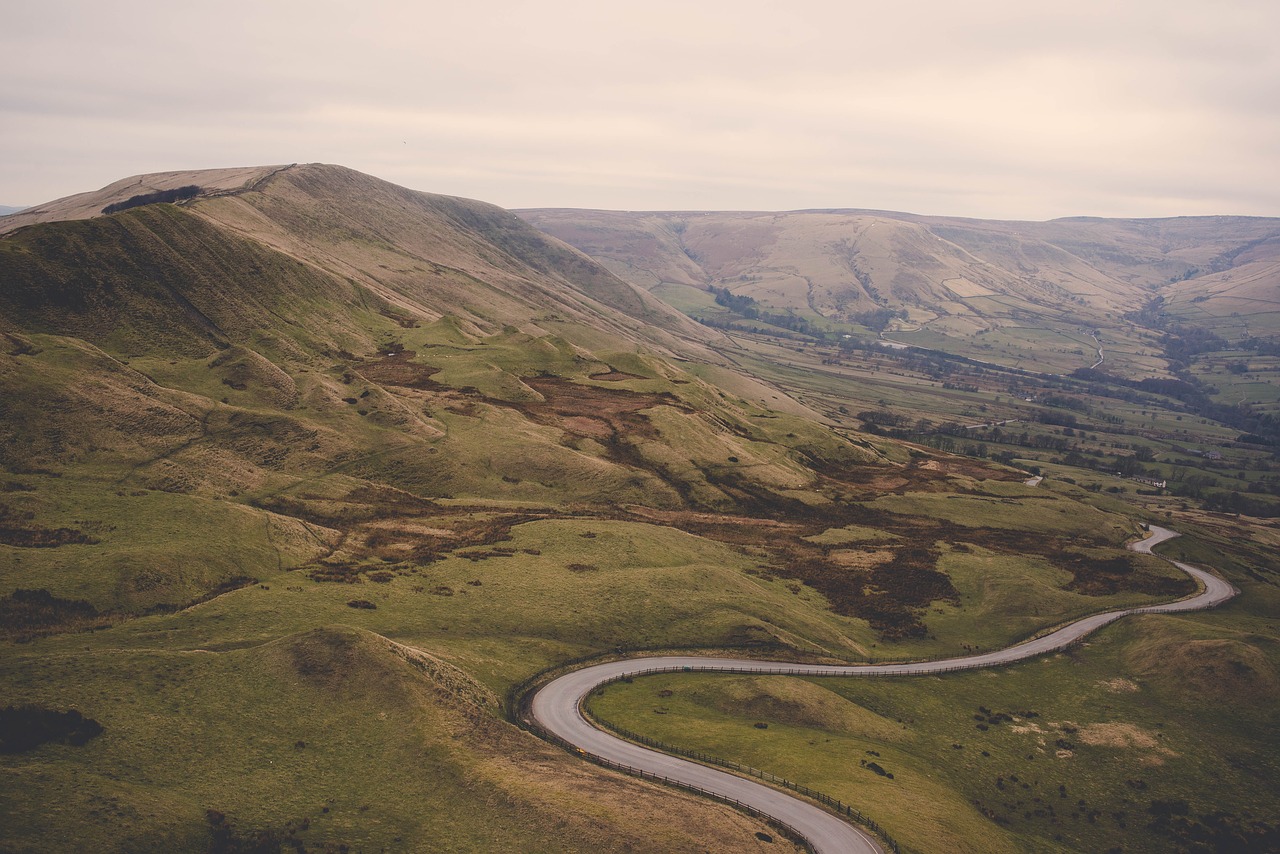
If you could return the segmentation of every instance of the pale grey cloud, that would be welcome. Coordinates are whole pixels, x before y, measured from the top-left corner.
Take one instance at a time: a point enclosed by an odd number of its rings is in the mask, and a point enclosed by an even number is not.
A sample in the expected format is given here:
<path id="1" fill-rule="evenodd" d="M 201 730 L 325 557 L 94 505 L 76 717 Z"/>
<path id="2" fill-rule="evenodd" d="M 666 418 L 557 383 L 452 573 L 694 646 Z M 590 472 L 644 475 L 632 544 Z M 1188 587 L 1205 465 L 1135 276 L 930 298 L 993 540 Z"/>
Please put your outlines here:
<path id="1" fill-rule="evenodd" d="M 615 4 L 561 0 L 467 4 L 428 2 L 225 2 L 205 7 L 143 1 L 14 0 L 0 34 L 0 203 L 35 203 L 144 171 L 299 161 L 339 162 L 414 188 L 479 198 L 507 206 L 741 209 L 866 207 L 991 217 L 1232 213 L 1280 216 L 1280 53 L 1274 45 L 1280 9 L 1271 1 L 1037 4 L 1010 2 L 879 4 L 697 0 Z"/>

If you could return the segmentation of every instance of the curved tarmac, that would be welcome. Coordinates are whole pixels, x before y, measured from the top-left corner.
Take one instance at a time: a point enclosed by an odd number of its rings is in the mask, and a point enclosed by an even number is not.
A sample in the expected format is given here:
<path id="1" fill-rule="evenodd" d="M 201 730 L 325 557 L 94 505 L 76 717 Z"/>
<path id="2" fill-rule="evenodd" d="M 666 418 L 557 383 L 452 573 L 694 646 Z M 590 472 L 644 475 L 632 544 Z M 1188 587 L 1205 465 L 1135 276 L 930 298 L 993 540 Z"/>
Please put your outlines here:
<path id="1" fill-rule="evenodd" d="M 807 676 L 888 676 L 932 674 L 1002 665 L 1060 649 L 1129 614 L 1180 612 L 1214 607 L 1237 595 L 1238 589 L 1214 575 L 1181 562 L 1170 561 L 1205 587 L 1196 596 L 1160 605 L 1117 610 L 1089 616 L 1041 636 L 999 651 L 935 661 L 878 665 L 813 665 L 743 659 L 690 656 L 655 656 L 602 663 L 565 674 L 542 687 L 532 697 L 531 716 L 538 725 L 582 751 L 635 771 L 675 781 L 758 810 L 803 836 L 817 854 L 882 854 L 882 849 L 869 833 L 808 801 L 742 777 L 639 746 L 596 728 L 582 715 L 581 704 L 594 688 L 624 677 L 664 671 L 726 672 Z M 1153 546 L 1179 535 L 1173 531 L 1151 525 L 1151 536 L 1128 546 L 1134 551 L 1149 554 Z"/>

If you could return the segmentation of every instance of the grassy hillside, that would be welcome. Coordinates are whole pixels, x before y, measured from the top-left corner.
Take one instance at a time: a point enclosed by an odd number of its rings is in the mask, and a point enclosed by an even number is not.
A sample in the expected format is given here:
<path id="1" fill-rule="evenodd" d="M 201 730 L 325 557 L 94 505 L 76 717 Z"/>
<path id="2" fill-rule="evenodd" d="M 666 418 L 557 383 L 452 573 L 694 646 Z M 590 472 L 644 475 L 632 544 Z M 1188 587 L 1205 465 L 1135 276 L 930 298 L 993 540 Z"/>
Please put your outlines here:
<path id="1" fill-rule="evenodd" d="M 590 701 L 599 719 L 658 740 L 769 771 L 856 805 L 912 851 L 1062 851 L 1189 852 L 1273 850 L 1280 839 L 1275 738 L 1280 681 L 1274 626 L 1275 587 L 1232 572 L 1245 594 L 1218 612 L 1180 616 L 1148 616 L 1115 624 L 1077 648 L 1040 660 L 991 671 L 905 679 L 789 679 L 777 677 L 655 676 L 611 686 Z M 1207 543 L 1192 540 L 1177 546 L 1199 552 Z"/>
<path id="2" fill-rule="evenodd" d="M 1065 483 L 1026 486 L 1027 470 L 854 430 L 837 403 L 888 393 L 866 379 L 802 389 L 785 359 L 729 343 L 509 214 L 481 203 L 416 193 L 343 169 L 313 165 L 255 172 L 252 180 L 183 175 L 189 185 L 235 184 L 174 204 L 147 204 L 91 219 L 29 223 L 0 240 L 0 686 L 38 745 L 0 758 L 4 849 L 231 850 L 257 839 L 321 850 L 566 850 L 779 850 L 778 832 L 716 805 L 622 780 L 543 746 L 507 723 L 496 699 L 537 672 L 572 659 L 630 649 L 732 649 L 829 660 L 909 658 L 1005 644 L 1077 615 L 1180 595 L 1190 587 L 1163 564 L 1122 551 L 1138 527 L 1130 507 Z M 104 728 L 95 736 L 57 731 L 71 708 Z M 93 202 L 128 201 L 138 183 L 126 181 Z M 902 391 L 883 407 L 912 407 Z"/>
<path id="3" fill-rule="evenodd" d="M 246 234 L 287 254 L 354 280 L 396 307 L 396 319 L 406 325 L 448 314 L 484 333 L 492 333 L 511 323 L 531 331 L 551 331 L 558 322 L 584 326 L 686 355 L 706 356 L 697 343 L 709 334 L 642 291 L 633 288 L 571 248 L 534 229 L 509 212 L 481 202 L 411 191 L 341 167 L 312 164 L 284 169 L 249 191 L 196 200 L 193 211 L 232 232 Z"/>
<path id="4" fill-rule="evenodd" d="M 6 685 L 29 702 L 91 709 L 105 732 L 82 747 L 57 745 L 4 759 L 0 796 L 7 817 L 0 841 L 7 850 L 314 850 L 526 850 L 533 851 L 648 850 L 787 850 L 756 839 L 761 825 L 733 812 L 592 768 L 494 718 L 494 694 L 451 665 L 366 631 L 335 624 L 281 637 L 249 648 L 223 650 L 96 646 L 58 654 L 28 646 L 7 657 Z M 536 768 L 537 786 L 525 782 Z"/>
<path id="5" fill-rule="evenodd" d="M 865 211 L 630 213 L 587 211 L 531 210 L 520 213 L 533 224 L 585 251 L 623 278 L 648 289 L 704 322 L 727 328 L 782 332 L 803 338 L 871 337 L 885 329 L 893 340 L 1029 370 L 1064 373 L 1094 364 L 1101 341 L 1112 370 L 1134 379 L 1167 371 L 1140 310 L 1159 296 L 1182 321 L 1212 326 L 1231 339 L 1275 333 L 1276 251 L 1280 222 L 1263 218 L 1213 217 L 1142 220 L 1063 219 L 1045 223 L 984 221 Z M 730 291 L 732 299 L 712 301 L 715 289 Z M 1239 317 L 1254 316 L 1251 332 Z"/>
<path id="6" fill-rule="evenodd" d="M 129 357 L 149 354 L 206 355 L 215 348 L 245 341 L 254 331 L 286 332 L 290 337 L 315 336 L 304 342 L 312 350 L 359 346 L 351 316 L 358 311 L 383 309 L 349 282 L 276 253 L 257 242 L 224 231 L 174 205 L 148 205 L 108 217 L 28 227 L 1 243 L 4 288 L 0 296 L 0 319 L 15 332 L 71 335 Z"/>

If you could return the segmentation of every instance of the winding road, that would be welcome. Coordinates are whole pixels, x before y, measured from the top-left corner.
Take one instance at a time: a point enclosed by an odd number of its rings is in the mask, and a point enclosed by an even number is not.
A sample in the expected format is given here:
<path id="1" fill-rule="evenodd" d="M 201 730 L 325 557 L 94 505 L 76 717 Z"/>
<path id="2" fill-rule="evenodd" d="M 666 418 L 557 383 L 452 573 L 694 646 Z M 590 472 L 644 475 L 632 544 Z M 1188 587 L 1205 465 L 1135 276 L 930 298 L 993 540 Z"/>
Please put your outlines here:
<path id="1" fill-rule="evenodd" d="M 808 676 L 888 676 L 933 674 L 1007 664 L 1060 649 L 1129 614 L 1180 612 L 1214 607 L 1234 597 L 1239 591 L 1225 581 L 1205 571 L 1177 561 L 1169 561 L 1204 585 L 1196 596 L 1160 605 L 1116 610 L 1087 617 L 1043 635 L 999 651 L 935 661 L 878 665 L 813 665 L 745 659 L 690 656 L 657 656 L 614 661 L 586 667 L 556 678 L 535 692 L 530 706 L 533 722 L 581 751 L 633 771 L 673 781 L 752 808 L 801 835 L 817 854 L 882 854 L 882 848 L 870 834 L 813 803 L 746 778 L 642 747 L 594 727 L 580 710 L 586 697 L 598 686 L 628 676 L 667 671 L 727 672 Z M 1151 525 L 1151 536 L 1128 546 L 1134 551 L 1150 554 L 1153 546 L 1179 535 L 1173 531 Z"/>

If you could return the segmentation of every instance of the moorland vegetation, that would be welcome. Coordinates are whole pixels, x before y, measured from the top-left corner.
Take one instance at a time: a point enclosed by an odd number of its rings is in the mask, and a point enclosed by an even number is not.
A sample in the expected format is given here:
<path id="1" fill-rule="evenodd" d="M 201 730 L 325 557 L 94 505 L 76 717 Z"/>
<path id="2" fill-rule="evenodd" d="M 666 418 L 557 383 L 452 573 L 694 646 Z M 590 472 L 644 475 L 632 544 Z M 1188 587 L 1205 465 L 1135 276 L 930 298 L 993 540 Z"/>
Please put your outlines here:
<path id="1" fill-rule="evenodd" d="M 659 688 L 693 701 L 660 718 L 702 745 L 836 789 L 856 804 L 869 783 L 894 786 L 895 807 L 866 813 L 919 850 L 1089 850 L 1111 830 L 1066 834 L 964 781 L 966 763 L 987 750 L 981 783 L 1018 773 L 1008 720 L 960 739 L 974 707 L 1052 715 L 1054 738 L 1081 745 L 1057 724 L 1167 727 L 1171 753 L 1072 747 L 1087 812 L 1127 814 L 1116 844 L 1194 836 L 1194 826 L 1275 826 L 1276 769 L 1244 758 L 1247 748 L 1266 752 L 1275 676 L 1276 534 L 1263 520 L 1223 514 L 1223 494 L 1272 505 L 1270 423 L 1276 399 L 1265 328 L 1228 339 L 1225 324 L 1198 324 L 1234 348 L 1170 355 L 1160 336 L 1189 340 L 1175 323 L 1086 336 L 1055 314 L 1042 332 L 992 327 L 998 351 L 881 348 L 872 329 L 920 321 L 919 308 L 894 304 L 875 264 L 851 261 L 870 300 L 846 327 L 815 316 L 793 329 L 768 322 L 765 288 L 734 301 L 695 282 L 648 291 L 508 212 L 476 202 L 412 192 L 339 167 L 305 166 L 146 177 L 152 193 L 216 186 L 177 205 L 161 197 L 101 216 L 28 222 L 0 238 L 0 624 L 6 704 L 92 720 L 102 731 L 0 756 L 0 847 L 15 850 L 234 850 L 256 841 L 297 850 L 784 850 L 791 843 L 758 818 L 585 764 L 514 725 L 511 713 L 533 677 L 572 661 L 642 649 L 733 650 L 828 662 L 920 658 L 1002 646 L 1081 615 L 1190 593 L 1186 578 L 1160 560 L 1123 551 L 1145 520 L 1175 525 L 1186 535 L 1168 548 L 1223 571 L 1245 594 L 1214 615 L 1146 617 L 1138 627 L 1107 630 L 1093 649 L 1000 673 L 984 693 L 980 675 L 934 679 L 937 697 L 910 716 L 911 684 L 869 699 L 840 686 L 793 722 L 791 700 L 743 700 L 750 730 L 777 742 L 758 754 L 713 681 Z M 1129 680 L 1159 704 L 1082 711 L 1078 693 L 1103 678 Z M 653 723 L 648 687 L 609 689 L 604 715 L 639 731 Z M 1138 780 L 1152 755 L 1174 776 L 1140 804 L 1116 775 Z M 1235 691 L 1236 708 L 1219 720 L 1184 687 L 1191 672 L 1205 692 Z M 936 802 L 927 830 L 913 836 L 911 803 Z M 750 696 L 811 691 L 804 684 L 750 683 Z M 1125 468 L 1184 487 L 1158 489 L 1111 472 Z M 1164 310 L 1186 326 L 1194 320 L 1173 291 Z M 1247 420 L 1219 418 L 1244 394 Z M 693 224 L 662 244 L 694 246 Z M 1084 312 L 1094 291 L 1080 287 L 1071 311 Z M 865 771 L 861 758 L 894 772 L 893 780 Z M 1095 337 L 1108 360 L 1088 369 Z M 1165 280 L 1182 268 L 1146 260 Z M 1031 367 L 999 358 L 1035 351 Z M 1156 801 L 1175 806 L 1137 822 Z"/>

